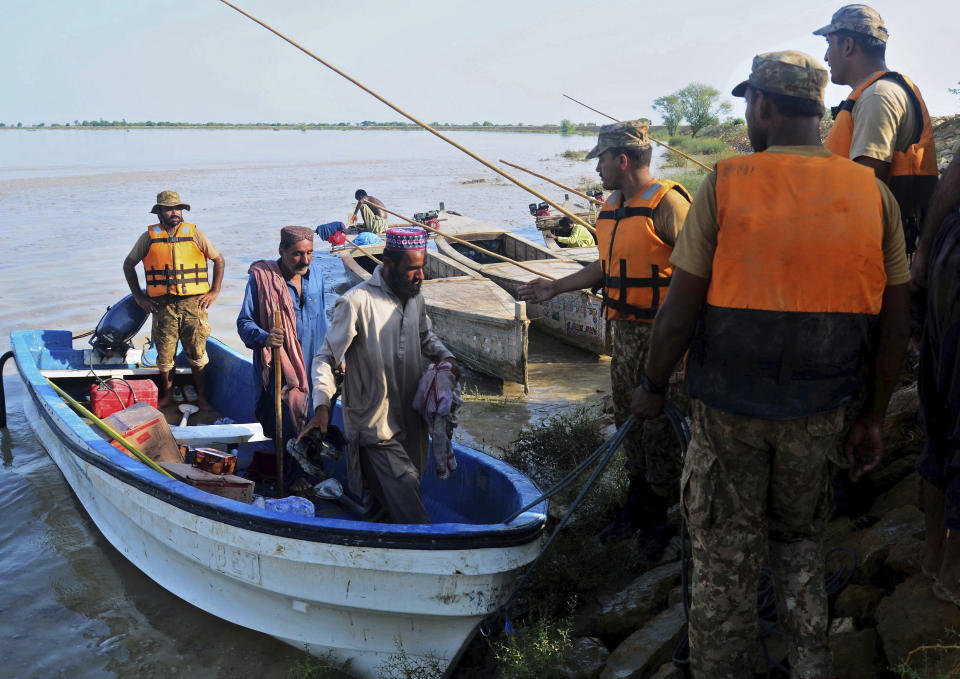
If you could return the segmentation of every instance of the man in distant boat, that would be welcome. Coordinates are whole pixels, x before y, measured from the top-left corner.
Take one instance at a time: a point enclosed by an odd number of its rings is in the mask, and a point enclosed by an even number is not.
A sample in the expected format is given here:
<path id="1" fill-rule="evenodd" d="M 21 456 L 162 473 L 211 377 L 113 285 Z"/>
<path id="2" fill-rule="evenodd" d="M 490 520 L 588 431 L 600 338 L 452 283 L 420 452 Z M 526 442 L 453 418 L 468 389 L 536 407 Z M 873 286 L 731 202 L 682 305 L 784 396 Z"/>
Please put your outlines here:
<path id="1" fill-rule="evenodd" d="M 243 302 L 237 320 L 237 330 L 245 346 L 253 350 L 253 365 L 257 383 L 261 386 L 254 412 L 268 439 L 276 436 L 275 387 L 273 361 L 278 348 L 282 369 L 281 399 L 283 440 L 291 440 L 297 436 L 312 416 L 309 362 L 321 347 L 327 330 L 323 274 L 318 261 L 313 260 L 315 230 L 299 226 L 285 226 L 280 231 L 279 258 L 272 260 L 260 260 L 251 264 Z M 284 471 L 284 484 L 294 491 L 303 489 L 296 484 L 298 466 L 289 454 L 285 452 Z M 274 314 L 280 315 L 279 326 Z"/>
<path id="2" fill-rule="evenodd" d="M 673 181 L 653 178 L 650 168 L 652 153 L 648 122 L 630 121 L 602 127 L 597 145 L 586 157 L 597 158 L 597 169 L 605 189 L 614 191 L 600 211 L 596 227 L 600 259 L 579 271 L 556 281 L 538 278 L 519 288 L 520 299 L 540 303 L 562 292 L 603 286 L 605 314 L 613 333 L 611 372 L 615 422 L 621 427 L 630 415 L 631 394 L 638 385 L 650 335 L 651 324 L 671 279 L 672 269 L 669 258 L 692 200 L 683 186 Z M 679 450 L 668 421 L 663 417 L 635 427 L 626 440 L 629 485 L 626 503 L 620 515 L 601 534 L 603 541 L 616 541 L 637 530 L 645 556 L 656 557 L 665 545 L 671 531 L 667 523 L 667 509 L 676 498 L 679 481 Z M 679 398 L 679 388 L 674 388 L 674 397 Z"/>
<path id="3" fill-rule="evenodd" d="M 158 215 L 159 223 L 149 227 L 140 237 L 124 261 L 123 270 L 126 281 L 139 307 L 153 314 L 152 335 L 156 350 L 160 385 L 159 408 L 168 405 L 172 397 L 172 383 L 176 348 L 179 341 L 191 367 L 198 398 L 197 403 L 202 410 L 211 409 L 206 393 L 205 367 L 209 361 L 206 351 L 206 341 L 210 334 L 206 311 L 219 296 L 225 265 L 222 255 L 194 224 L 183 222 L 182 209 L 190 210 L 190 205 L 182 202 L 177 192 L 167 190 L 159 193 L 151 213 Z M 146 295 L 140 288 L 136 267 L 142 260 L 146 282 Z M 213 261 L 213 283 L 209 283 L 207 259 Z"/>
<path id="4" fill-rule="evenodd" d="M 420 291 L 427 240 L 426 231 L 416 227 L 393 227 L 387 230 L 382 264 L 377 266 L 371 277 L 339 297 L 325 339 L 312 364 L 314 415 L 300 437 L 315 429 L 325 432 L 329 421 L 329 403 L 336 390 L 333 371 L 345 361 L 342 403 L 347 447 L 348 486 L 358 496 L 366 486 L 375 502 L 370 513 L 383 509 L 390 523 L 426 523 L 430 520 L 423 503 L 420 481 L 428 460 L 427 424 L 413 406 L 416 389 L 429 361 L 450 363 L 455 376 L 460 372 L 452 354 L 433 333 Z"/>
<path id="5" fill-rule="evenodd" d="M 585 227 L 578 223 L 574 223 L 569 217 L 564 216 L 557 222 L 556 233 L 549 229 L 544 231 L 544 237 L 550 239 L 555 239 L 560 246 L 565 248 L 570 247 L 590 247 L 596 244 L 590 232 Z"/>
<path id="6" fill-rule="evenodd" d="M 696 678 L 737 679 L 753 675 L 758 630 L 757 589 L 765 562 L 773 572 L 779 625 L 788 640 L 791 677 L 835 677 L 828 639 L 828 605 L 824 574 L 823 532 L 831 511 L 830 480 L 836 466 L 847 467 L 854 480 L 873 469 L 883 457 L 883 420 L 892 388 L 896 384 L 909 333 L 907 318 L 909 276 L 897 203 L 889 189 L 869 169 L 822 148 L 819 131 L 827 70 L 807 54 L 790 51 L 756 55 L 749 77 L 731 92 L 745 98 L 748 134 L 755 153 L 721 160 L 700 186 L 672 256 L 673 281 L 654 324 L 650 347 L 634 402 L 634 413 L 640 418 L 661 416 L 667 382 L 687 351 L 685 386 L 692 400 L 692 436 L 682 470 L 681 506 L 691 539 L 693 567 L 689 629 L 691 671 Z M 868 400 L 847 423 L 848 409 L 865 383 Z"/>
<path id="7" fill-rule="evenodd" d="M 351 226 L 357 225 L 358 211 L 362 219 L 362 226 L 361 231 L 370 232 L 376 234 L 384 234 L 388 227 L 387 214 L 381 209 L 385 205 L 375 197 L 368 195 L 364 189 L 359 189 L 354 193 L 357 204 L 349 220 Z"/>

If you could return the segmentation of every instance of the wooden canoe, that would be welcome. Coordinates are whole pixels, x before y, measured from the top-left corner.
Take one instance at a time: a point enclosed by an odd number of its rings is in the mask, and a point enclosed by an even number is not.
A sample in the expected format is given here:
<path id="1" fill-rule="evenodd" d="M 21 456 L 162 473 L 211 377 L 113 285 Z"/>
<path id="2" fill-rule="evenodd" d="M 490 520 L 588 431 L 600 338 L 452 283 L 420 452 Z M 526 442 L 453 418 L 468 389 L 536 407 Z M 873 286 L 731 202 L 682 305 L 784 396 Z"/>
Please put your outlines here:
<path id="1" fill-rule="evenodd" d="M 424 271 L 426 278 L 421 289 L 434 330 L 461 363 L 479 372 L 522 384 L 526 390 L 528 383 L 528 320 L 525 303 L 517 301 L 494 283 L 471 269 L 435 251 L 428 250 Z M 369 254 L 379 259 L 384 246 L 363 246 L 363 252 L 349 247 L 339 251 L 348 281 L 354 285 L 369 278 L 377 264 Z"/>
<path id="2" fill-rule="evenodd" d="M 537 271 L 536 273 L 492 257 L 466 245 L 438 237 L 436 244 L 441 253 L 492 280 L 517 299 L 517 288 L 539 276 L 559 279 L 582 269 L 583 263 L 567 258 L 558 258 L 557 254 L 519 235 L 503 231 L 490 231 L 457 235 L 460 238 L 529 266 Z M 574 346 L 599 354 L 610 354 L 610 344 L 599 298 L 583 290 L 563 293 L 544 303 L 527 303 L 527 312 L 531 320 L 540 330 Z"/>

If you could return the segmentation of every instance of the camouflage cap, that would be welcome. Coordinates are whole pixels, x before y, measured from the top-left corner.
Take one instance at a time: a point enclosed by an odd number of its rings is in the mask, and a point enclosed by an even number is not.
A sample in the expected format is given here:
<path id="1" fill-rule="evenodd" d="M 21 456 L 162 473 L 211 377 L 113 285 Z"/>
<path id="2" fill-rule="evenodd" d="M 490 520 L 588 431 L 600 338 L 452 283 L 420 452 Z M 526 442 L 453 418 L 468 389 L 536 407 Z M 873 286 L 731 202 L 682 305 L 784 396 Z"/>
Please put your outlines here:
<path id="1" fill-rule="evenodd" d="M 809 55 L 798 51 L 781 51 L 760 54 L 754 57 L 750 76 L 747 80 L 740 83 L 732 91 L 733 96 L 742 97 L 748 85 L 763 91 L 822 102 L 826 85 L 828 81 L 828 71 L 818 61 Z"/>
<path id="2" fill-rule="evenodd" d="M 171 190 L 165 190 L 157 194 L 156 204 L 153 207 L 150 212 L 154 214 L 157 214 L 160 207 L 175 207 L 190 210 L 190 205 L 182 202 L 178 193 Z"/>
<path id="3" fill-rule="evenodd" d="M 644 149 L 650 146 L 649 133 L 649 123 L 645 121 L 627 121 L 601 127 L 597 144 L 586 157 L 588 159 L 597 158 L 606 150 L 612 148 L 629 148 Z"/>
<path id="4" fill-rule="evenodd" d="M 829 24 L 813 32 L 814 35 L 826 36 L 840 30 L 845 30 L 869 35 L 885 43 L 888 39 L 889 34 L 879 13 L 869 6 L 862 4 L 852 4 L 842 7 L 834 13 Z"/>

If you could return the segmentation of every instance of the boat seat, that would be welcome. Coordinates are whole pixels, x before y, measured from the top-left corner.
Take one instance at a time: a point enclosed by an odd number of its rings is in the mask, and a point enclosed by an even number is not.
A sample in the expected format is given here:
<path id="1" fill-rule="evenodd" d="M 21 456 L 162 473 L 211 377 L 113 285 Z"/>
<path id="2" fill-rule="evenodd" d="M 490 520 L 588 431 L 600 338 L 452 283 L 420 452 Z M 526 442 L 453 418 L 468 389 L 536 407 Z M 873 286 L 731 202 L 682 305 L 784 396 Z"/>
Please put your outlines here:
<path id="1" fill-rule="evenodd" d="M 270 440 L 263 435 L 262 427 L 258 422 L 248 423 L 209 425 L 193 425 L 183 426 L 171 425 L 170 429 L 178 444 L 195 446 L 216 443 L 235 444 Z"/>

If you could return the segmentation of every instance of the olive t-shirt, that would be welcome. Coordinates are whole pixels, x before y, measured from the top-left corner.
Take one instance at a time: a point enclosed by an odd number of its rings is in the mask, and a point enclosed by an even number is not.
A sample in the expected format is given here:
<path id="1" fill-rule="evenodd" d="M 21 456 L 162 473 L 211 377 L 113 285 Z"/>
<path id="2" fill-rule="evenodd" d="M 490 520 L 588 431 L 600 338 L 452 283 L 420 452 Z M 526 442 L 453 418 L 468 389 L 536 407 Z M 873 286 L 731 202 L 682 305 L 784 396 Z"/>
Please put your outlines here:
<path id="1" fill-rule="evenodd" d="M 851 112 L 853 123 L 853 130 L 849 158 L 854 160 L 859 157 L 864 156 L 888 163 L 892 161 L 894 151 L 905 152 L 919 133 L 922 120 L 918 120 L 909 95 L 900 85 L 893 81 L 881 79 L 868 86 L 855 102 Z"/>
<path id="2" fill-rule="evenodd" d="M 134 262 L 140 262 L 145 258 L 149 250 L 151 241 L 149 230 L 143 232 L 128 255 L 127 258 Z M 207 259 L 213 260 L 219 257 L 220 253 L 216 248 L 202 232 L 198 228 L 194 228 L 193 240 Z"/>
<path id="3" fill-rule="evenodd" d="M 674 266 L 699 277 L 710 279 L 719 230 L 716 191 L 717 174 L 715 169 L 704 179 L 695 196 L 670 260 Z M 899 207 L 888 187 L 877 179 L 883 210 L 883 232 L 882 245 L 888 286 L 907 283 L 910 279 Z M 833 155 L 830 151 L 820 146 L 774 146 L 767 149 L 766 153 L 784 153 L 812 157 Z"/>

